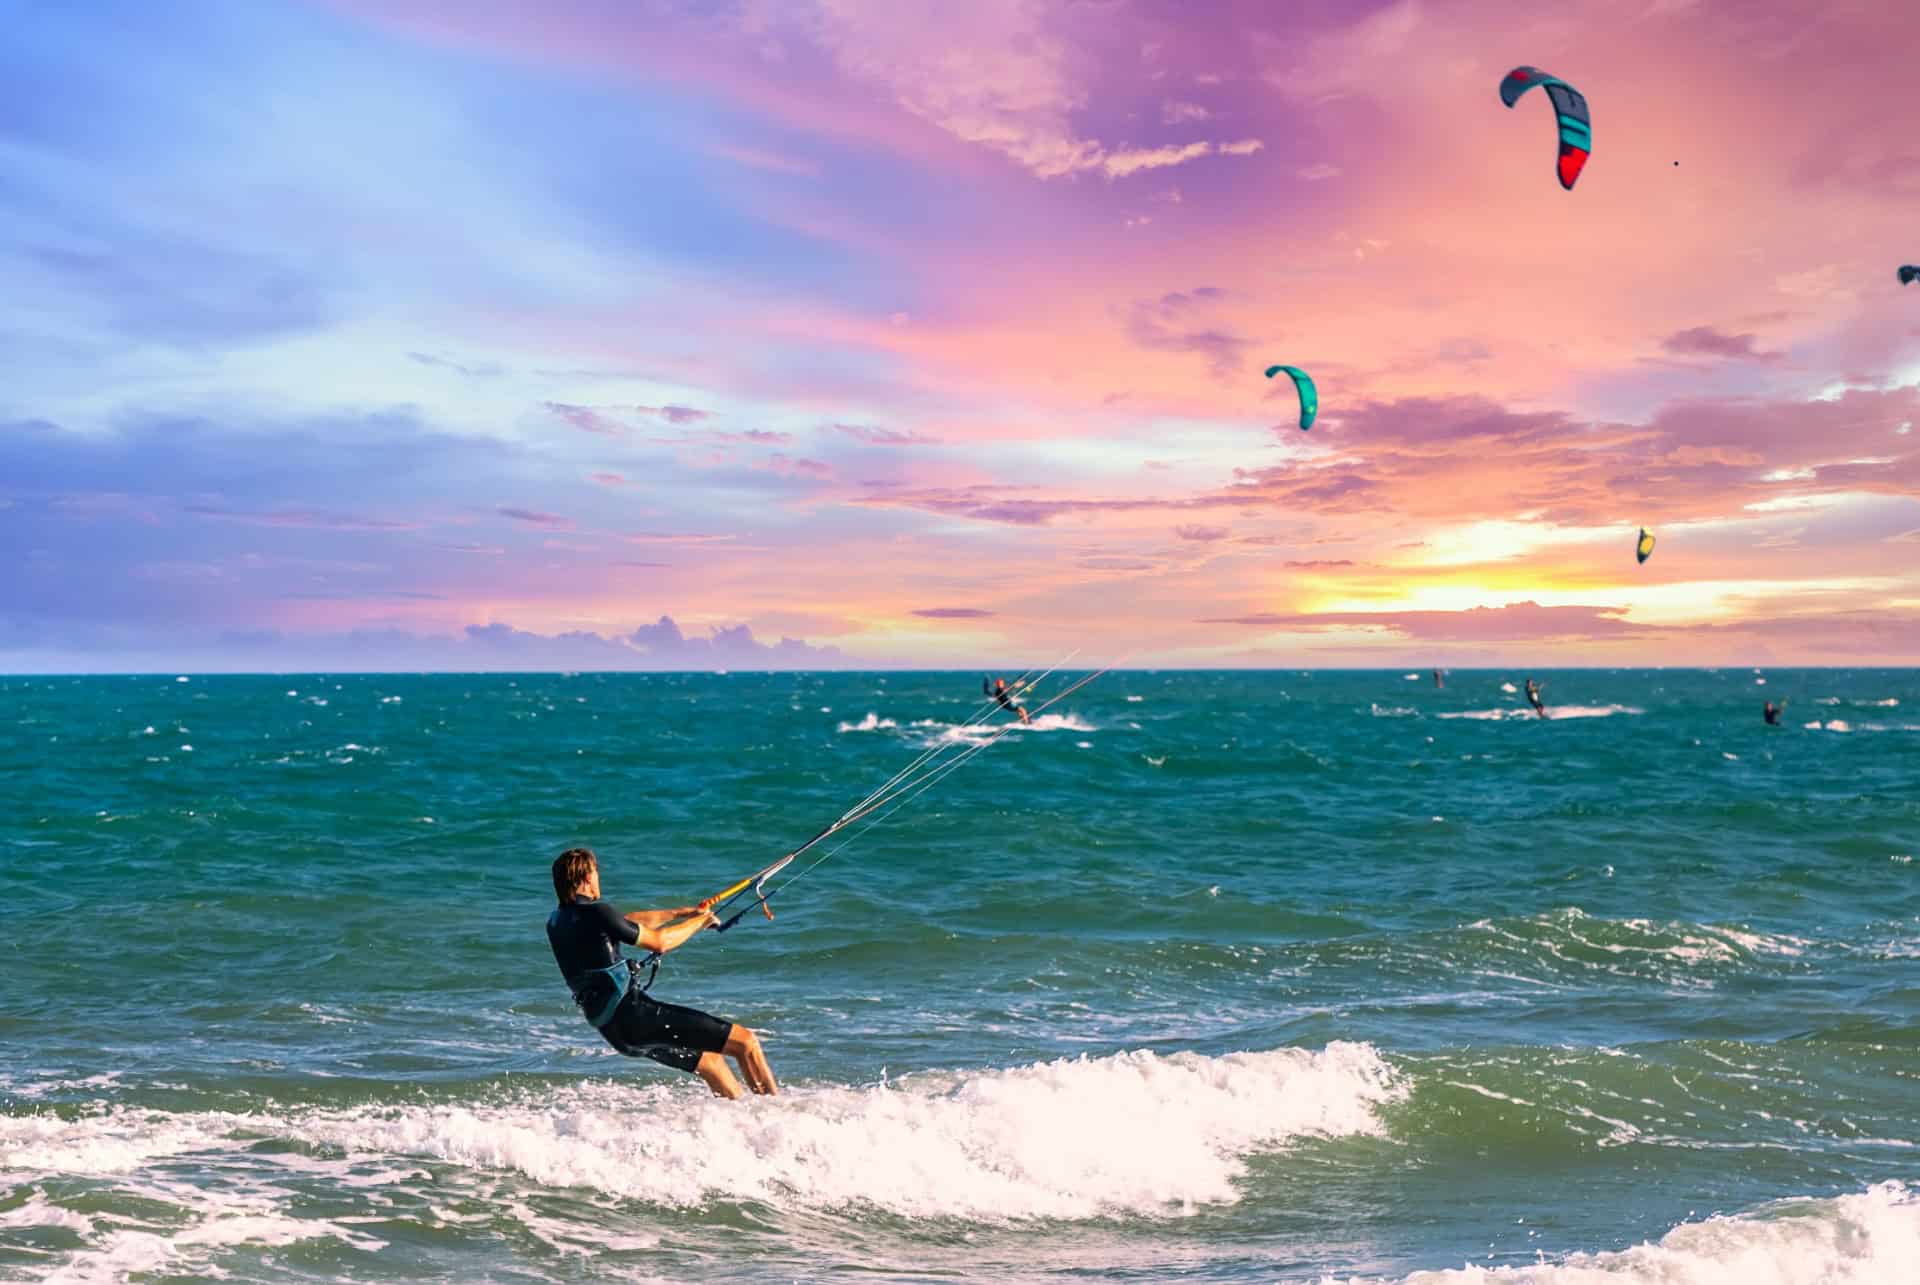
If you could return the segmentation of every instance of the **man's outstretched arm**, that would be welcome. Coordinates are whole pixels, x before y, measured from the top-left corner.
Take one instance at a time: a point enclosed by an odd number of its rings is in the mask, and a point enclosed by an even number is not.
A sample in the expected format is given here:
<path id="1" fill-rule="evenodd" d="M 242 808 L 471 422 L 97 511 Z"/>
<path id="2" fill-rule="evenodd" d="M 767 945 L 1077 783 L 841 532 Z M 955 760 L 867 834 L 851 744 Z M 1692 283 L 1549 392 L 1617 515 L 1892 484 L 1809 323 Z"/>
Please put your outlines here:
<path id="1" fill-rule="evenodd" d="M 711 911 L 688 907 L 688 917 L 665 927 L 639 927 L 637 945 L 642 949 L 663 954 L 683 944 L 697 933 L 711 927 L 718 927 L 718 920 Z M 675 912 L 651 912 L 670 915 Z"/>
<path id="2" fill-rule="evenodd" d="M 643 910 L 628 913 L 623 917 L 641 929 L 656 929 L 677 920 L 698 914 L 698 908 L 693 905 L 678 908 Z"/>

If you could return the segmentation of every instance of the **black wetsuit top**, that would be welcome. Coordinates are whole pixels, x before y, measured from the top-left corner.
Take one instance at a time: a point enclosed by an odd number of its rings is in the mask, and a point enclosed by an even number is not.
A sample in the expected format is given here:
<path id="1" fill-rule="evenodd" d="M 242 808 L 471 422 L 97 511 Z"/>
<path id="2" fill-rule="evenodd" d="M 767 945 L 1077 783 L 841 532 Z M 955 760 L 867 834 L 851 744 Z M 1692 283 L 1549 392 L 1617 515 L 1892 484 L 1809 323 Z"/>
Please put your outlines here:
<path id="1" fill-rule="evenodd" d="M 721 1052 L 733 1024 L 696 1010 L 655 1000 L 646 993 L 636 975 L 629 974 L 624 995 L 610 1017 L 596 1028 L 622 1055 L 646 1057 L 679 1070 L 692 1071 L 703 1052 Z M 621 962 L 621 945 L 638 945 L 640 930 L 604 899 L 561 904 L 547 920 L 547 933 L 556 961 L 583 1012 L 591 1021 L 617 993 L 616 982 L 603 971 Z M 637 974 L 637 963 L 628 965 Z"/>
<path id="2" fill-rule="evenodd" d="M 606 900 L 592 900 L 561 904 L 547 920 L 547 935 L 560 970 L 570 985 L 577 987 L 589 971 L 607 969 L 621 958 L 619 946 L 638 944 L 639 927 L 626 919 Z"/>

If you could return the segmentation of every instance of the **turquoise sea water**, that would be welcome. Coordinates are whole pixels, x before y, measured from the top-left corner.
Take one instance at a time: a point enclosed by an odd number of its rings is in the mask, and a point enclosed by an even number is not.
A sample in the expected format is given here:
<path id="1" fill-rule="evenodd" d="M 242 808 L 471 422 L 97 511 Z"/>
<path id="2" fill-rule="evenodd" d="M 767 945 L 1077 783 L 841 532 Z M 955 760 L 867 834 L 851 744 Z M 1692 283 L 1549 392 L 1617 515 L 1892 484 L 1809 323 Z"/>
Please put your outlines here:
<path id="1" fill-rule="evenodd" d="M 559 848 L 595 846 L 609 897 L 627 908 L 687 902 L 780 855 L 930 746 L 959 748 L 978 676 L 927 674 L 0 678 L 0 1280 L 1025 1280 L 1913 1282 L 1920 1262 L 1920 670 L 1541 672 L 1550 721 L 1523 710 L 1519 673 L 1233 673 L 1111 673 L 999 741 L 828 860 L 777 901 L 779 919 L 697 939 L 666 962 L 655 993 L 759 1028 L 787 1091 L 779 1099 L 721 1103 L 690 1079 L 612 1055 L 569 1005 L 542 933 Z M 1762 725 L 1763 698 L 1789 701 L 1784 728 Z"/>

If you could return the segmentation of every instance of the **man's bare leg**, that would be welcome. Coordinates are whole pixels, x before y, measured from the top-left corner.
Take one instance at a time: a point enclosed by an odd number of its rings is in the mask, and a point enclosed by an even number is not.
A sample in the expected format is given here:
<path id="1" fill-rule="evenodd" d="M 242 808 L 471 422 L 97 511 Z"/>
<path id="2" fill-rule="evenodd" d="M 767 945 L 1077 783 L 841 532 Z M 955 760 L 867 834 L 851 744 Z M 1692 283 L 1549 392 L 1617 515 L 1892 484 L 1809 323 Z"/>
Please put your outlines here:
<path id="1" fill-rule="evenodd" d="M 715 1095 L 735 1100 L 745 1097 L 745 1090 L 734 1076 L 721 1055 L 709 1052 L 702 1054 L 695 1068 L 695 1072 L 709 1087 Z"/>
<path id="2" fill-rule="evenodd" d="M 735 1060 L 748 1083 L 756 1094 L 773 1095 L 778 1091 L 776 1082 L 755 1032 L 735 1023 L 731 1028 L 724 1049 L 725 1054 Z"/>

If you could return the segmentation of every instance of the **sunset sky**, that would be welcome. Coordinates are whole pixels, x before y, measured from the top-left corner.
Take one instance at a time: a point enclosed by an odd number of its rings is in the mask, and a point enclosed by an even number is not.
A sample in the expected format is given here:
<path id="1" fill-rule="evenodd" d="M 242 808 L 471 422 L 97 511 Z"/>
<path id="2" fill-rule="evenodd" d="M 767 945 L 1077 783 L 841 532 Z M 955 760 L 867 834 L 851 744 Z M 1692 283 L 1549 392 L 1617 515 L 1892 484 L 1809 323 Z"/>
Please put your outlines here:
<path id="1" fill-rule="evenodd" d="M 1067 652 L 1149 666 L 1913 664 L 1920 658 L 1920 289 L 1895 280 L 1920 248 L 1920 23 L 1885 0 L 1551 3 L 1312 0 L 735 0 L 370 0 L 8 3 L 0 64 L 0 670 L 1015 666 Z M 1593 108 L 1594 155 L 1572 193 L 1556 182 L 1553 112 L 1538 92 L 1505 109 L 1495 87 L 1520 62 L 1579 86 Z M 1261 377 L 1271 362 L 1302 365 L 1319 381 L 1320 420 L 1302 434 L 1292 385 Z M 1642 524 L 1660 540 L 1644 567 L 1632 555 Z"/>

